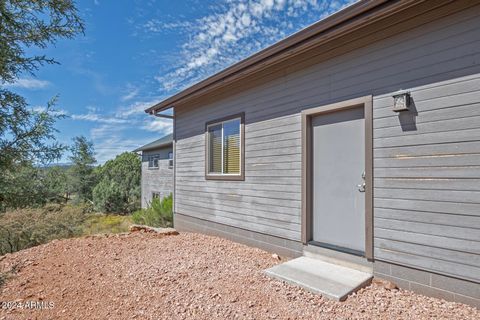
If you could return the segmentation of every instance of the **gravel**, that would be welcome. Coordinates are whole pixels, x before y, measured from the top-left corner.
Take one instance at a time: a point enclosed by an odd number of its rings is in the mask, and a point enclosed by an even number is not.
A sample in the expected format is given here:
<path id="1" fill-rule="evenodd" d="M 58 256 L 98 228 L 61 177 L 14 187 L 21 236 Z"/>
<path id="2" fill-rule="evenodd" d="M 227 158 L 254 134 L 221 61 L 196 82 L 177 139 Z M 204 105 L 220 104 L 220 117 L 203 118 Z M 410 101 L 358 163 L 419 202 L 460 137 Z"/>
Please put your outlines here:
<path id="1" fill-rule="evenodd" d="M 270 279 L 261 271 L 281 262 L 270 253 L 219 238 L 190 233 L 182 233 L 176 236 L 162 236 L 137 232 L 123 235 L 99 236 L 53 241 L 47 244 L 0 257 L 0 271 L 4 273 L 16 268 L 0 291 L 0 301 L 10 301 L 16 304 L 16 308 L 0 311 L 0 319 L 212 319 L 370 319 L 374 318 L 391 319 L 480 319 L 480 311 L 466 305 L 423 296 L 405 290 L 389 289 L 377 282 L 351 296 L 344 302 L 334 302 L 279 281 Z"/>

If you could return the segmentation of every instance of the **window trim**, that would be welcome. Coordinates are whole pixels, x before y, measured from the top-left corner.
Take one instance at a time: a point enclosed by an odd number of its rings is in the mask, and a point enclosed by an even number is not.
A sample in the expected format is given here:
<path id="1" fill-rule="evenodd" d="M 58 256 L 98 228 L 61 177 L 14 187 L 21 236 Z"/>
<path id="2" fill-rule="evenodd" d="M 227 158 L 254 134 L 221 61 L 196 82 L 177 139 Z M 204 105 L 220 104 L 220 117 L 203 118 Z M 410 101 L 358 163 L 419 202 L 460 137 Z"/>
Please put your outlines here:
<path id="1" fill-rule="evenodd" d="M 205 124 L 205 180 L 210 180 L 245 181 L 245 132 L 244 134 L 245 112 L 236 114 L 216 119 L 209 121 Z M 209 151 L 208 128 L 213 125 L 219 124 L 233 119 L 240 119 L 240 174 L 209 173 Z M 223 149 L 223 142 L 222 147 Z"/>
<path id="2" fill-rule="evenodd" d="M 147 160 L 148 166 L 146 167 L 150 170 L 154 170 L 159 169 L 160 154 L 150 154 L 148 155 L 147 156 Z M 155 158 L 157 158 L 157 166 L 150 166 L 150 161 L 151 157 L 153 159 L 152 161 L 153 165 L 155 162 Z"/>
<path id="3" fill-rule="evenodd" d="M 173 151 L 169 151 L 168 154 L 168 161 L 169 161 L 168 163 L 169 169 L 172 169 L 174 165 L 174 159 L 173 161 L 174 154 L 173 156 Z"/>

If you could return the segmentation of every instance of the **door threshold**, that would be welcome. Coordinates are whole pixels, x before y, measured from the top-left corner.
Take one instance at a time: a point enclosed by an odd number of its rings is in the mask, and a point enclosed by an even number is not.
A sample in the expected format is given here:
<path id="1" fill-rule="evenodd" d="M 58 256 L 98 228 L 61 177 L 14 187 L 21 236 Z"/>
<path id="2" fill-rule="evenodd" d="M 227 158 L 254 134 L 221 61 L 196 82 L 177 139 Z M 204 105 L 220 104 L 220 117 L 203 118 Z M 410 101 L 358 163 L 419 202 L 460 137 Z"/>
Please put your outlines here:
<path id="1" fill-rule="evenodd" d="M 365 257 L 365 252 L 344 247 L 316 241 L 314 241 L 313 240 L 308 242 L 308 246 L 309 245 L 320 247 L 331 250 L 336 251 L 343 253 L 349 254 L 360 257 Z"/>
<path id="2" fill-rule="evenodd" d="M 303 256 L 304 256 L 343 266 L 352 268 L 360 271 L 367 272 L 373 272 L 373 263 L 364 257 L 323 247 L 314 244 L 309 242 L 308 244 L 303 246 Z"/>

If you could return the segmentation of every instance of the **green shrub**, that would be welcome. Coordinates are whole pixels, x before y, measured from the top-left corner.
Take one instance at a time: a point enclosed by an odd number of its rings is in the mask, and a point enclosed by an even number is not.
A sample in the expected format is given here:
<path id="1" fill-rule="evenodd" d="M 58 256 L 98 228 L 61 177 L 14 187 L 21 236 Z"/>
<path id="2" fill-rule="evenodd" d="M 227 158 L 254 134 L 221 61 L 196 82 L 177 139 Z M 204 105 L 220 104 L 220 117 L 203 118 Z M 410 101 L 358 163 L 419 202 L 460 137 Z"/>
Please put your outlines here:
<path id="1" fill-rule="evenodd" d="M 118 184 L 115 181 L 101 180 L 96 186 L 93 191 L 93 196 L 95 204 L 95 209 L 102 212 L 111 213 L 121 213 L 125 211 L 123 196 Z"/>
<path id="2" fill-rule="evenodd" d="M 146 225 L 154 227 L 169 227 L 173 226 L 173 209 L 172 211 L 173 198 L 171 194 L 169 196 L 165 197 L 160 201 L 158 198 L 154 198 L 147 209 L 142 209 L 137 211 L 132 214 L 132 218 L 133 222 L 137 224 Z"/>
<path id="3" fill-rule="evenodd" d="M 93 190 L 93 201 L 97 210 L 106 213 L 129 214 L 140 208 L 141 190 L 140 184 L 141 180 L 141 161 L 137 154 L 129 152 L 124 152 L 112 160 L 107 161 L 103 166 L 98 167 L 96 171 L 99 181 Z"/>
<path id="4" fill-rule="evenodd" d="M 81 235 L 83 230 L 83 224 L 89 214 L 81 207 L 66 205 L 49 205 L 42 208 L 34 209 L 21 209 L 10 211 L 0 214 L 0 255 L 14 252 L 47 242 L 53 239 L 67 238 Z"/>
<path id="5" fill-rule="evenodd" d="M 96 214 L 89 217 L 85 222 L 83 228 L 83 234 L 87 235 L 103 233 L 117 233 L 128 232 L 129 227 L 132 223 L 131 216 L 110 215 Z"/>
<path id="6" fill-rule="evenodd" d="M 21 209 L 0 213 L 0 255 L 11 253 L 34 246 L 42 244 L 54 239 L 68 238 L 78 236 L 102 233 L 116 233 L 127 232 L 132 222 L 131 216 L 127 216 L 96 214 L 91 214 L 92 206 L 87 204 L 81 206 L 65 205 L 48 205 L 42 208 L 30 209 Z"/>

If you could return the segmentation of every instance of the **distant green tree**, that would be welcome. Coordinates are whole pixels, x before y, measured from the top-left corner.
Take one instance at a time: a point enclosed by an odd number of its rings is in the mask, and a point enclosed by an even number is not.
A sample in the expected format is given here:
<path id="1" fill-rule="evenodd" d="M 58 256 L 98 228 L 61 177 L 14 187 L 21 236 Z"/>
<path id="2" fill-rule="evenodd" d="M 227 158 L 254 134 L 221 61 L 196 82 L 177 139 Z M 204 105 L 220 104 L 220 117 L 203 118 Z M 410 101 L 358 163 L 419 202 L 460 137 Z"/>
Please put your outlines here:
<path id="1" fill-rule="evenodd" d="M 98 168 L 98 177 L 99 181 L 93 191 L 93 197 L 95 206 L 97 210 L 109 213 L 131 213 L 140 207 L 141 190 L 140 186 L 141 176 L 141 160 L 135 153 L 126 152 L 117 156 L 115 159 L 107 161 L 104 165 Z"/>
<path id="2" fill-rule="evenodd" d="M 28 162 L 19 164 L 15 164 L 8 170 L 3 172 L 2 177 L 2 182 L 0 185 L 0 193 L 2 196 L 1 208 L 3 212 L 6 208 L 15 208 L 38 207 L 43 206 L 47 201 L 45 197 L 42 174 L 39 170 Z"/>
<path id="3" fill-rule="evenodd" d="M 87 202 L 92 201 L 92 191 L 96 183 L 96 178 L 94 170 L 95 168 L 96 160 L 94 156 L 94 150 L 93 143 L 82 136 L 74 137 L 72 147 L 70 148 L 71 154 L 69 158 L 72 163 L 70 170 L 71 180 L 71 189 L 76 195 L 78 202 Z"/>
<path id="4" fill-rule="evenodd" d="M 25 208 L 34 208 L 43 206 L 48 203 L 66 203 L 70 198 L 69 176 L 67 174 L 67 168 L 55 166 L 51 167 L 42 167 L 34 166 L 28 162 L 16 164 L 9 170 L 3 174 L 3 179 L 4 183 L 0 184 L 0 193 L 4 199 L 0 205 L 0 212 L 8 208 L 12 209 Z"/>
<path id="5" fill-rule="evenodd" d="M 63 203 L 67 203 L 71 198 L 72 190 L 71 177 L 69 173 L 70 168 L 59 166 L 54 166 L 46 168 L 41 168 L 43 175 L 43 187 L 45 191 L 48 202 Z"/>

